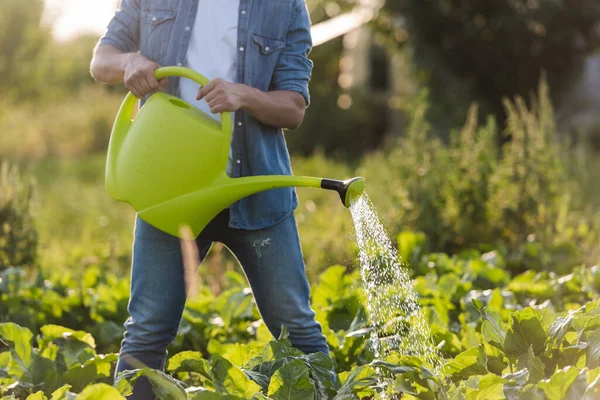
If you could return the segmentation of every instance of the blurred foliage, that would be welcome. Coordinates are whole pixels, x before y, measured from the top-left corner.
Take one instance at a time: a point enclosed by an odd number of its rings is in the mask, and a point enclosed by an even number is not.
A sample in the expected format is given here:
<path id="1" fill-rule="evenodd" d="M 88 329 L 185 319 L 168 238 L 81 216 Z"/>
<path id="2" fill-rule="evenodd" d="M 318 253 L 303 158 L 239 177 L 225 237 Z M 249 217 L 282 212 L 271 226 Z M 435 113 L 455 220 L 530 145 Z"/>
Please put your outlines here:
<path id="1" fill-rule="evenodd" d="M 0 16 L 0 49 L 2 56 L 0 60 L 0 74 L 3 78 L 3 94 L 10 99 L 21 99 L 34 97 L 43 92 L 43 77 L 39 73 L 42 55 L 51 38 L 49 29 L 40 27 L 43 8 L 43 0 L 35 0 L 25 3 L 19 0 L 3 0 Z"/>
<path id="2" fill-rule="evenodd" d="M 290 149 L 294 154 L 309 155 L 317 150 L 339 159 L 356 160 L 367 151 L 376 149 L 382 142 L 384 135 L 388 129 L 388 107 L 386 98 L 382 99 L 364 92 L 363 88 L 357 88 L 349 93 L 339 88 L 338 81 L 340 72 L 339 63 L 339 57 L 342 53 L 343 47 L 342 39 L 338 38 L 314 49 L 311 54 L 311 58 L 318 67 L 314 69 L 310 87 L 312 106 L 308 108 L 305 118 L 299 129 L 289 133 L 286 137 Z M 350 97 L 352 104 L 348 109 L 341 108 L 338 102 L 340 97 L 345 94 Z"/>
<path id="3" fill-rule="evenodd" d="M 6 161 L 0 164 L 0 271 L 13 266 L 21 266 L 32 265 L 36 258 L 37 234 L 30 209 L 31 187 L 23 183 L 19 175 L 16 167 L 10 167 Z"/>
<path id="4" fill-rule="evenodd" d="M 553 100 L 557 103 L 581 71 L 584 58 L 600 46 L 600 4 L 595 0 L 504 0 L 498 1 L 476 0 L 399 0 L 386 2 L 386 10 L 403 18 L 410 37 L 418 67 L 424 69 L 428 75 L 424 83 L 432 90 L 431 95 L 439 109 L 432 110 L 438 118 L 443 113 L 453 116 L 459 116 L 465 105 L 457 103 L 454 91 L 449 90 L 458 82 L 462 92 L 468 93 L 471 101 L 478 101 L 486 114 L 490 112 L 503 119 L 507 112 L 502 101 L 503 96 L 526 95 L 534 89 L 543 71 L 547 72 L 548 81 L 553 90 Z"/>
<path id="5" fill-rule="evenodd" d="M 455 252 L 472 247 L 485 248 L 487 244 L 501 244 L 508 249 L 509 265 L 515 268 L 532 267 L 556 268 L 560 265 L 575 265 L 584 254 L 597 256 L 598 233 L 597 220 L 574 217 L 579 213 L 570 203 L 582 193 L 589 190 L 582 181 L 574 185 L 561 160 L 561 152 L 568 151 L 558 141 L 547 85 L 543 81 L 529 108 L 520 96 L 513 101 L 505 100 L 506 111 L 509 116 L 504 134 L 512 138 L 497 151 L 495 145 L 499 131 L 492 118 L 483 127 L 477 124 L 477 111 L 472 107 L 464 129 L 451 134 L 451 143 L 447 145 L 430 135 L 430 125 L 425 118 L 428 104 L 424 97 L 415 105 L 414 116 L 407 134 L 386 158 L 385 168 L 395 172 L 397 183 L 388 185 L 393 187 L 387 207 L 396 207 L 402 210 L 397 217 L 389 219 L 423 232 L 430 238 L 433 249 Z"/>

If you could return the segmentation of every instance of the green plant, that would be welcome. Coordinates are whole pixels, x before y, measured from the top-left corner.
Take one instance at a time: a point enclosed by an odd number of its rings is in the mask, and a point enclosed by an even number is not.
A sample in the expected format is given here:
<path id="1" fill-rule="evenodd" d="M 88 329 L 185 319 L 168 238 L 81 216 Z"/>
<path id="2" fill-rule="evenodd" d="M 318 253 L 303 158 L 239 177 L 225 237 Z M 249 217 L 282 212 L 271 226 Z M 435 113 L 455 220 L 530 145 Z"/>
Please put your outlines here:
<path id="1" fill-rule="evenodd" d="M 0 271 L 13 266 L 30 265 L 36 260 L 37 234 L 30 209 L 30 203 L 32 192 L 32 186 L 24 184 L 21 180 L 16 166 L 11 166 L 5 161 L 0 166 Z"/>
<path id="2" fill-rule="evenodd" d="M 474 397 L 516 399 L 531 396 L 543 400 L 570 398 L 595 399 L 600 392 L 600 349 L 600 271 L 598 267 L 578 267 L 565 276 L 531 270 L 517 275 L 504 268 L 506 261 L 497 249 L 484 254 L 474 251 L 453 255 L 415 251 L 414 245 L 422 242 L 422 236 L 405 232 L 398 238 L 404 243 L 412 243 L 414 281 L 426 319 L 445 364 L 437 371 L 425 360 L 393 352 L 384 359 L 376 358 L 371 348 L 370 325 L 358 272 L 347 272 L 345 267 L 333 266 L 326 270 L 312 289 L 314 307 L 331 351 L 331 359 L 324 354 L 305 355 L 290 346 L 285 329 L 276 341 L 271 337 L 256 311 L 242 275 L 228 273 L 229 289 L 215 297 L 205 288 L 189 301 L 176 342 L 171 348 L 165 373 L 139 366 L 118 379 L 113 388 L 109 388 L 116 353 L 101 354 L 100 348 L 117 350 L 120 334 L 107 338 L 95 325 L 122 323 L 123 315 L 114 313 L 114 293 L 126 293 L 127 281 L 93 268 L 84 277 L 80 291 L 74 282 L 63 276 L 47 277 L 41 303 L 14 303 L 11 298 L 26 298 L 42 289 L 23 277 L 20 291 L 8 296 L 4 285 L 0 312 L 4 320 L 32 311 L 30 315 L 46 314 L 45 321 L 55 320 L 72 328 L 48 324 L 32 326 L 33 331 L 10 322 L 0 323 L 0 394 L 6 399 L 42 399 L 55 393 L 58 399 L 109 392 L 115 398 L 128 393 L 133 382 L 142 375 L 148 377 L 160 399 L 278 399 L 285 398 L 353 400 L 387 392 L 390 399 L 402 392 L 407 399 L 441 399 Z M 55 314 L 50 305 L 55 305 L 63 314 Z M 80 326 L 86 321 L 95 321 L 85 329 Z M 90 307 L 81 307 L 79 297 Z M 332 381 L 332 366 L 338 378 Z"/>

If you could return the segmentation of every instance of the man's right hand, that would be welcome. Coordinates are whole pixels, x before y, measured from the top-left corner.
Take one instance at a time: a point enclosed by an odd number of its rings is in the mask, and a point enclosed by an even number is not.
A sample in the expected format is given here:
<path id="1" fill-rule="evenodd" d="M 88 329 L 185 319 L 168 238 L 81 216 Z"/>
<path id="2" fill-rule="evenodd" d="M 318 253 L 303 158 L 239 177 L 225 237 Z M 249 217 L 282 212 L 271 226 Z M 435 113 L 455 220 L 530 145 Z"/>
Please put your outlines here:
<path id="1" fill-rule="evenodd" d="M 154 75 L 154 71 L 161 66 L 138 53 L 126 53 L 116 47 L 109 45 L 103 45 L 95 48 L 90 68 L 91 75 L 98 81 L 108 84 L 115 84 L 124 82 L 125 85 L 138 99 L 157 90 L 163 90 L 166 86 L 167 82 L 167 78 L 163 78 L 158 82 Z"/>
<path id="2" fill-rule="evenodd" d="M 157 90 L 161 90 L 165 88 L 167 83 L 167 78 L 164 78 L 159 81 L 155 78 L 154 71 L 161 66 L 160 65 L 137 53 L 129 53 L 124 66 L 124 84 L 138 99 Z"/>

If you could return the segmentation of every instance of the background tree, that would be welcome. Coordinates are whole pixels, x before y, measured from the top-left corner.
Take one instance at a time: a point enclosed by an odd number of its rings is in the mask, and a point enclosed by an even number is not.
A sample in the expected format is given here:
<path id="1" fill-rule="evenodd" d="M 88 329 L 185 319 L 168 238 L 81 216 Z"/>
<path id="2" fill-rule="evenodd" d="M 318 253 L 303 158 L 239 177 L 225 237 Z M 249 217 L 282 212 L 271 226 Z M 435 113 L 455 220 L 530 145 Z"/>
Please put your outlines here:
<path id="1" fill-rule="evenodd" d="M 457 104 L 454 90 L 448 90 L 449 86 L 460 82 L 463 91 L 469 92 L 470 101 L 478 101 L 484 114 L 490 112 L 504 120 L 505 112 L 502 102 L 504 96 L 526 95 L 536 87 L 544 70 L 551 88 L 554 102 L 559 106 L 561 97 L 579 75 L 584 60 L 600 43 L 600 2 L 593 0 L 398 0 L 386 2 L 386 10 L 405 19 L 415 57 L 416 66 L 429 72 L 425 84 L 431 88 L 431 97 L 438 107 L 437 112 L 452 116 L 454 123 L 464 117 L 465 104 Z"/>

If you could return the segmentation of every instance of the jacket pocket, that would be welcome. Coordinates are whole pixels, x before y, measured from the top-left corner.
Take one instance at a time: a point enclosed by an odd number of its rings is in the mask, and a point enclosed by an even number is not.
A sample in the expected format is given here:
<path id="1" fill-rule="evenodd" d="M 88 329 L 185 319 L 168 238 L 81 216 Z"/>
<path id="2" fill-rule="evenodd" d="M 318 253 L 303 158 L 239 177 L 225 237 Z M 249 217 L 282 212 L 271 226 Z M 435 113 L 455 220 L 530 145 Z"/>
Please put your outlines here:
<path id="1" fill-rule="evenodd" d="M 263 55 L 269 55 L 274 53 L 286 47 L 286 42 L 284 39 L 274 38 L 269 37 L 257 34 L 252 34 L 252 40 L 259 48 L 260 53 Z"/>
<path id="2" fill-rule="evenodd" d="M 140 42 L 141 46 L 141 53 L 148 58 L 158 63 L 165 56 L 167 52 L 171 34 L 176 16 L 177 10 L 159 10 L 149 9 L 141 11 L 141 38 Z"/>

